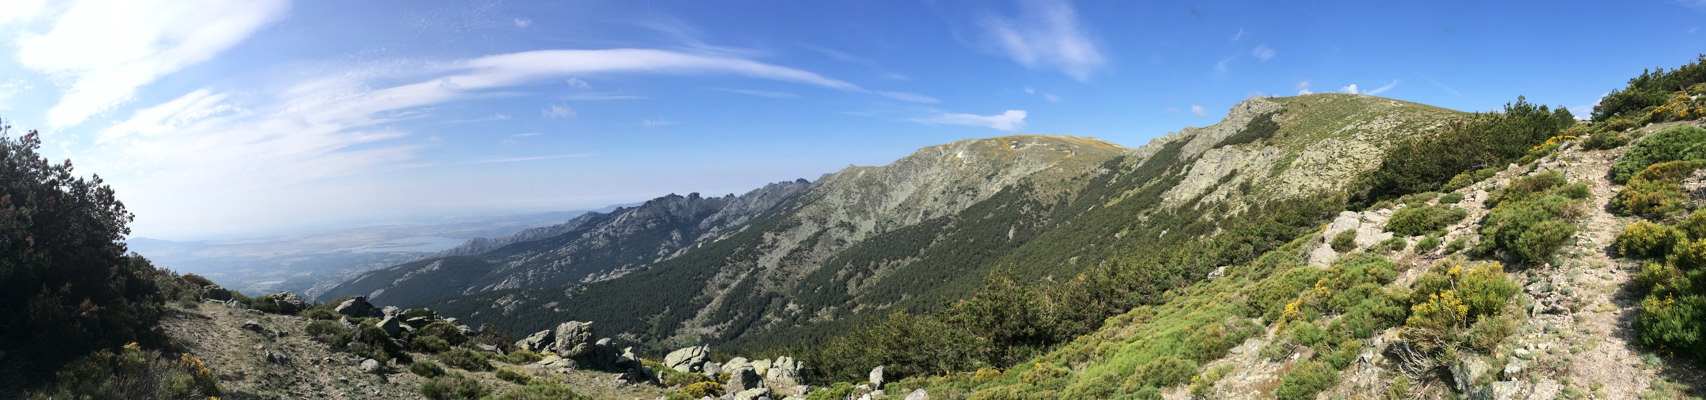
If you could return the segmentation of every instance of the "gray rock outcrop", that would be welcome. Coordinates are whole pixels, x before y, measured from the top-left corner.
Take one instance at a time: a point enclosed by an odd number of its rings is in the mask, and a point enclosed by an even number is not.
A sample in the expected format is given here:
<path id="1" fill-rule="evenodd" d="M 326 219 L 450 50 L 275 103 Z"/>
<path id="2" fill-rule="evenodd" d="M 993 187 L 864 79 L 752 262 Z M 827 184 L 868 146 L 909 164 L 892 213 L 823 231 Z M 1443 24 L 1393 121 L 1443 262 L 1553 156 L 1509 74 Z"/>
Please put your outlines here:
<path id="1" fill-rule="evenodd" d="M 554 334 L 554 342 L 552 347 L 560 356 L 571 358 L 585 356 L 593 350 L 593 334 L 590 322 L 570 321 L 558 325 Z"/>
<path id="2" fill-rule="evenodd" d="M 300 297 L 294 293 L 289 291 L 282 291 L 272 295 L 273 303 L 278 309 L 280 313 L 287 314 L 294 314 L 302 311 L 306 309 L 306 302 Z"/>
<path id="3" fill-rule="evenodd" d="M 377 325 L 388 334 L 394 337 L 400 334 L 402 330 L 401 325 L 396 317 L 387 316 Z"/>
<path id="4" fill-rule="evenodd" d="M 367 301 L 365 296 L 355 296 L 352 298 L 344 301 L 334 308 L 334 311 L 342 315 L 353 317 L 380 317 L 382 315 L 376 307 Z"/>
<path id="5" fill-rule="evenodd" d="M 749 366 L 741 366 L 740 368 L 729 370 L 730 375 L 727 382 L 728 391 L 737 392 L 758 388 L 763 386 L 759 375 Z"/>
<path id="6" fill-rule="evenodd" d="M 227 301 L 232 299 L 232 295 L 230 291 L 217 285 L 207 285 L 202 288 L 200 294 L 200 298 L 204 300 L 208 300 Z"/>
<path id="7" fill-rule="evenodd" d="M 382 372 L 382 364 L 373 359 L 366 359 L 361 362 L 359 368 L 365 373 L 377 374 Z"/>
<path id="8" fill-rule="evenodd" d="M 755 388 L 735 393 L 732 398 L 735 400 L 754 400 L 769 399 L 770 390 L 767 388 Z"/>
<path id="9" fill-rule="evenodd" d="M 927 392 L 923 389 L 917 389 L 905 396 L 904 400 L 924 400 L 929 398 Z"/>
<path id="10" fill-rule="evenodd" d="M 884 381 L 884 376 L 883 367 L 879 365 L 870 371 L 867 381 L 872 383 L 873 387 L 878 390 L 882 388 Z"/>
<path id="11" fill-rule="evenodd" d="M 1490 368 L 1486 362 L 1478 358 L 1472 357 L 1464 357 L 1450 367 L 1453 387 L 1460 393 L 1469 394 L 1474 392 L 1476 388 L 1476 382 L 1483 376 L 1487 374 Z"/>
<path id="12" fill-rule="evenodd" d="M 784 388 L 798 386 L 802 379 L 801 373 L 803 366 L 799 361 L 787 356 L 783 356 L 777 358 L 768 369 L 765 376 L 775 387 L 780 387 Z"/>
<path id="13" fill-rule="evenodd" d="M 555 330 L 542 330 L 516 342 L 516 348 L 542 354 L 551 351 L 550 349 L 555 343 Z"/>
<path id="14" fill-rule="evenodd" d="M 664 365 L 673 369 L 684 372 L 699 372 L 703 371 L 704 363 L 708 361 L 709 351 L 708 347 L 702 346 L 693 346 L 676 350 L 665 356 Z"/>

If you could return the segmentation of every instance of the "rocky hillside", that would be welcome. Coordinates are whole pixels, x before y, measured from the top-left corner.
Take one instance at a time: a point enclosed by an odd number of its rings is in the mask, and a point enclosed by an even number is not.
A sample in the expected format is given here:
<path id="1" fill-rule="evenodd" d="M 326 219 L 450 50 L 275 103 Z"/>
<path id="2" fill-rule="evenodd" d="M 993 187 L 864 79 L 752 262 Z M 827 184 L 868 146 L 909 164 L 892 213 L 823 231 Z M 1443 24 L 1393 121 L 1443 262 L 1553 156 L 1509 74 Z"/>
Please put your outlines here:
<path id="1" fill-rule="evenodd" d="M 972 294 L 995 271 L 1004 270 L 1028 279 L 1064 279 L 1090 268 L 1163 246 L 1187 245 L 1226 225 L 1220 219 L 1248 214 L 1268 218 L 1248 210 L 1314 200 L 1342 190 L 1358 175 L 1367 171 L 1394 138 L 1435 131 L 1462 113 L 1377 97 L 1326 94 L 1287 98 L 1254 98 L 1237 105 L 1220 124 L 1172 133 L 1136 150 L 1090 139 L 1044 136 L 1016 136 L 964 141 L 926 148 L 884 167 L 853 167 L 824 177 L 769 218 L 756 221 L 742 231 L 613 280 L 548 289 L 508 290 L 429 303 L 436 309 L 517 332 L 532 331 L 559 320 L 592 320 L 634 339 L 662 345 L 675 342 L 727 343 L 730 349 L 819 340 L 866 317 L 901 310 L 927 311 Z M 1204 274 L 1216 265 L 1191 266 Z"/>
<path id="2" fill-rule="evenodd" d="M 505 289 L 555 286 L 611 279 L 637 268 L 675 255 L 693 246 L 728 235 L 811 186 L 803 180 L 771 184 L 739 196 L 702 197 L 698 194 L 664 196 L 634 207 L 624 207 L 605 213 L 591 212 L 554 226 L 533 229 L 496 239 L 476 239 L 432 257 L 367 272 L 325 291 L 319 298 L 327 300 L 359 294 L 381 304 L 412 305 L 443 298 Z"/>

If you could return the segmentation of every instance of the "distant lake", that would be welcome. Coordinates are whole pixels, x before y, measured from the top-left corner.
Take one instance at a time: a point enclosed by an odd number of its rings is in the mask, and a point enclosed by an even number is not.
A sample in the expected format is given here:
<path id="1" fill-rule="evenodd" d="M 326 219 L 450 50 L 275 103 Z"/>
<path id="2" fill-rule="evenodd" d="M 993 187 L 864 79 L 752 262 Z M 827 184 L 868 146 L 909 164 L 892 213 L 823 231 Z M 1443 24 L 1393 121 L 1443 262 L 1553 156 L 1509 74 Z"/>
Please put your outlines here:
<path id="1" fill-rule="evenodd" d="M 434 236 L 420 236 L 394 239 L 383 242 L 374 243 L 347 249 L 351 251 L 372 253 L 377 252 L 438 252 L 461 244 L 466 240 Z"/>

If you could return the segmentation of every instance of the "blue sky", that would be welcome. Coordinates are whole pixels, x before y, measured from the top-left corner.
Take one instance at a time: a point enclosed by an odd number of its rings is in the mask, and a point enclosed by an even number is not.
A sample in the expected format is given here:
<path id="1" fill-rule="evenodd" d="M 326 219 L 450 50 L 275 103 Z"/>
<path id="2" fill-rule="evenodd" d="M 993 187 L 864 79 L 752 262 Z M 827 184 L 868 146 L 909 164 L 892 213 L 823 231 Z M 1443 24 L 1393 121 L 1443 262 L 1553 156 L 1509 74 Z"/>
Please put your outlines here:
<path id="1" fill-rule="evenodd" d="M 1097 137 L 1133 147 L 1181 127 L 1212 125 L 1231 105 L 1250 96 L 1352 91 L 1464 110 L 1492 110 L 1518 96 L 1587 113 L 1597 98 L 1646 68 L 1680 66 L 1706 50 L 1706 1 L 1411 2 L 849 1 L 426 1 L 4 0 L 0 17 L 0 114 L 16 128 L 42 130 L 47 154 L 107 179 L 136 214 L 135 235 L 179 239 L 243 236 L 320 226 L 597 207 L 674 193 L 737 194 L 768 182 L 821 176 L 849 165 L 882 165 L 923 146 L 1012 133 L 1064 134 Z"/>

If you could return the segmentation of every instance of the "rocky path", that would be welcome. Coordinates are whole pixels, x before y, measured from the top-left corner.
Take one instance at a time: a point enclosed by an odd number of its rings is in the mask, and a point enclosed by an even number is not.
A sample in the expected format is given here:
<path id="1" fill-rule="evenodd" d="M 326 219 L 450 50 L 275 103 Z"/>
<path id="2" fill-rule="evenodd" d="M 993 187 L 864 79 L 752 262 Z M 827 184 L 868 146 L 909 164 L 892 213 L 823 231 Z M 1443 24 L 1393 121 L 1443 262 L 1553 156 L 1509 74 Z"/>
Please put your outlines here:
<path id="1" fill-rule="evenodd" d="M 299 317 L 254 313 L 205 301 L 192 308 L 177 308 L 161 323 L 168 335 L 220 375 L 220 384 L 225 393 L 222 399 L 274 399 L 297 398 L 350 399 L 394 398 L 403 399 L 418 398 L 419 377 L 407 372 L 379 375 L 362 373 L 359 367 L 360 359 L 347 353 L 334 352 L 325 345 L 312 341 L 303 332 L 309 320 Z"/>

